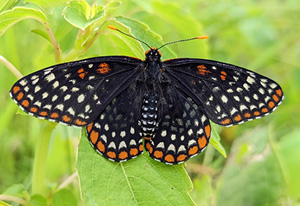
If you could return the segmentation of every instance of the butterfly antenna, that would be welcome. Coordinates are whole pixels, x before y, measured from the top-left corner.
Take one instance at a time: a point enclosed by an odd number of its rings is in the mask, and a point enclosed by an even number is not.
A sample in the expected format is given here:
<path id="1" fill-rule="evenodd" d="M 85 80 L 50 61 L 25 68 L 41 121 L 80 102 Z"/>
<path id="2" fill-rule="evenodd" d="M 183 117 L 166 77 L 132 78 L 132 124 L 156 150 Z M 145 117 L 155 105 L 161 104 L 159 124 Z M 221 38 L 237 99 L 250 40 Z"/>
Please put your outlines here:
<path id="1" fill-rule="evenodd" d="M 159 47 L 158 50 L 167 45 L 176 43 L 181 42 L 193 40 L 198 39 L 206 39 L 210 37 L 207 35 L 202 35 L 204 36 L 200 36 L 192 38 L 180 40 L 175 41 L 167 43 Z"/>
<path id="2" fill-rule="evenodd" d="M 137 39 L 137 38 L 122 31 L 110 25 L 106 26 L 110 29 L 115 30 L 121 33 L 134 39 L 144 44 L 148 47 L 149 47 L 150 50 L 152 48 L 145 42 L 139 39 Z"/>

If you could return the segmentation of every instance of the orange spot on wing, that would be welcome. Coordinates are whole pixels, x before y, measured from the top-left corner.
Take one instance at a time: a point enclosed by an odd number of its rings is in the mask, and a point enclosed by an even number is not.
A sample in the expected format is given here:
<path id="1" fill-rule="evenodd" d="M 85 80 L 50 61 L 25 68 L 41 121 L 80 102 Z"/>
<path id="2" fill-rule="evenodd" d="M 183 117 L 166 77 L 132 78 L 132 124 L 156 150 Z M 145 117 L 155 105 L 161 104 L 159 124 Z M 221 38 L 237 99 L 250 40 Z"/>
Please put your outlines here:
<path id="1" fill-rule="evenodd" d="M 196 146 L 194 146 L 190 148 L 188 152 L 190 156 L 196 154 L 198 151 L 198 147 Z"/>
<path id="2" fill-rule="evenodd" d="M 220 76 L 221 80 L 224 80 L 222 81 L 226 80 L 227 74 L 225 71 L 221 71 L 221 75 Z"/>
<path id="3" fill-rule="evenodd" d="M 234 117 L 234 121 L 239 122 L 237 121 L 241 121 L 242 117 L 241 119 L 241 115 L 237 115 Z"/>
<path id="4" fill-rule="evenodd" d="M 152 154 L 153 150 L 153 148 L 149 142 L 147 142 L 146 145 L 146 147 L 150 154 Z"/>
<path id="5" fill-rule="evenodd" d="M 198 69 L 197 74 L 199 74 L 203 76 L 208 75 L 206 74 L 211 73 L 211 71 L 209 71 L 205 65 L 198 65 L 197 68 Z"/>
<path id="6" fill-rule="evenodd" d="M 108 151 L 107 154 L 107 156 L 111 158 L 111 159 L 115 159 L 116 157 L 116 153 L 111 151 Z"/>
<path id="7" fill-rule="evenodd" d="M 175 160 L 173 155 L 169 154 L 167 155 L 166 155 L 164 159 L 165 159 L 166 162 L 174 162 Z"/>
<path id="8" fill-rule="evenodd" d="M 153 154 L 155 158 L 160 159 L 163 157 L 163 152 L 157 150 L 153 152 L 155 153 Z"/>
<path id="9" fill-rule="evenodd" d="M 30 110 L 30 112 L 36 113 L 38 110 L 38 108 L 36 107 L 31 107 Z"/>
<path id="10" fill-rule="evenodd" d="M 82 68 L 80 68 L 77 72 L 80 78 L 83 79 L 84 79 L 84 78 L 87 74 L 89 72 L 86 71 Z"/>
<path id="11" fill-rule="evenodd" d="M 50 116 L 50 118 L 54 118 L 55 119 L 59 117 L 59 114 L 57 112 L 53 112 Z"/>
<path id="12" fill-rule="evenodd" d="M 99 141 L 97 144 L 97 148 L 100 152 L 104 153 L 105 151 L 105 145 L 101 142 L 103 141 Z"/>
<path id="13" fill-rule="evenodd" d="M 178 156 L 177 159 L 178 162 L 184 161 L 187 157 L 187 155 L 183 154 L 182 154 Z"/>
<path id="14" fill-rule="evenodd" d="M 273 96 L 272 94 L 272 97 L 275 102 L 279 102 L 279 100 L 278 96 L 274 94 Z"/>
<path id="15" fill-rule="evenodd" d="M 44 111 L 42 111 L 38 114 L 42 116 L 47 116 L 48 114 L 48 112 Z"/>
<path id="16" fill-rule="evenodd" d="M 22 102 L 22 106 L 26 108 L 29 106 L 29 101 L 27 100 L 23 100 Z"/>
<path id="17" fill-rule="evenodd" d="M 119 153 L 119 159 L 121 159 L 122 160 L 127 158 L 128 157 L 128 153 L 125 151 L 123 151 Z"/>
<path id="18" fill-rule="evenodd" d="M 247 111 L 244 115 L 245 118 L 250 118 L 251 116 L 252 115 L 248 112 Z"/>
<path id="19" fill-rule="evenodd" d="M 76 119 L 75 122 L 78 126 L 86 125 L 87 122 L 83 121 L 79 119 Z"/>
<path id="20" fill-rule="evenodd" d="M 129 153 L 130 153 L 131 156 L 136 156 L 138 153 L 138 149 L 136 148 L 131 148 Z"/>
<path id="21" fill-rule="evenodd" d="M 259 116 L 260 114 L 260 112 L 259 111 L 255 111 L 254 114 L 255 116 Z"/>
<path id="22" fill-rule="evenodd" d="M 106 74 L 110 72 L 111 71 L 110 66 L 106 63 L 101 63 L 98 65 L 98 69 L 96 71 L 101 74 Z"/>
<path id="23" fill-rule="evenodd" d="M 206 137 L 210 137 L 211 129 L 210 125 L 206 125 L 208 126 L 205 126 L 205 131 Z"/>
<path id="24" fill-rule="evenodd" d="M 143 145 L 141 145 L 143 144 L 139 145 L 139 151 L 142 152 L 143 150 Z"/>
<path id="25" fill-rule="evenodd" d="M 272 101 L 271 100 L 268 104 L 268 106 L 271 110 L 272 109 L 275 107 L 275 103 Z"/>
<path id="26" fill-rule="evenodd" d="M 99 135 L 99 133 L 93 130 L 90 134 L 90 139 L 93 144 L 95 144 L 97 142 Z"/>
<path id="27" fill-rule="evenodd" d="M 23 91 L 22 93 L 21 91 L 17 96 L 16 98 L 18 101 L 22 99 L 24 95 Z"/>
<path id="28" fill-rule="evenodd" d="M 277 89 L 276 92 L 277 95 L 281 97 L 282 95 L 283 94 L 281 89 Z"/>
<path id="29" fill-rule="evenodd" d="M 221 125 L 226 125 L 231 123 L 231 121 L 228 117 L 227 119 L 225 119 L 219 123 L 223 124 Z"/>
<path id="30" fill-rule="evenodd" d="M 151 137 L 144 137 L 145 140 L 151 140 Z"/>
<path id="31" fill-rule="evenodd" d="M 266 108 L 262 108 L 261 111 L 263 113 L 267 113 L 268 111 L 268 109 Z"/>
<path id="32" fill-rule="evenodd" d="M 198 144 L 201 150 L 202 149 L 207 145 L 207 138 L 206 140 L 205 136 L 201 136 L 203 137 L 198 138 Z"/>
<path id="33" fill-rule="evenodd" d="M 71 118 L 69 116 L 65 115 L 62 117 L 62 120 L 65 122 L 70 122 L 71 120 Z"/>
<path id="34" fill-rule="evenodd" d="M 88 134 L 91 130 L 93 126 L 93 123 L 92 123 L 88 125 L 87 128 L 87 129 Z"/>
<path id="35" fill-rule="evenodd" d="M 20 87 L 18 86 L 14 86 L 12 90 L 13 92 L 13 94 L 16 94 L 19 90 L 20 92 Z"/>

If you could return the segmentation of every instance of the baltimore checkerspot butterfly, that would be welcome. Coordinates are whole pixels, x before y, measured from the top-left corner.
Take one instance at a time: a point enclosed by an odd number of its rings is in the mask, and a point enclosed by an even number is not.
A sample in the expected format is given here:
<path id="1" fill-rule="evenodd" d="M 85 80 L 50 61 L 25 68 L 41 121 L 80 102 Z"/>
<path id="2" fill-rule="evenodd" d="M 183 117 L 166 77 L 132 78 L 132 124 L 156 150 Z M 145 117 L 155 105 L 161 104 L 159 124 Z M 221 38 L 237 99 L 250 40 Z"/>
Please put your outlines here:
<path id="1" fill-rule="evenodd" d="M 145 60 L 124 56 L 111 56 L 99 57 L 55 65 L 41 70 L 24 77 L 15 83 L 10 92 L 12 99 L 26 112 L 39 118 L 79 127 L 85 127 L 91 144 L 95 149 L 107 159 L 119 162 L 128 160 L 138 156 L 145 149 L 153 159 L 169 164 L 177 164 L 183 162 L 204 150 L 208 144 L 211 133 L 210 120 L 218 125 L 229 126 L 259 118 L 273 112 L 283 99 L 283 91 L 275 81 L 256 73 L 240 67 L 220 62 L 210 60 L 187 58 L 180 58 L 161 61 L 160 48 L 154 48 L 140 40 L 149 47 L 145 54 Z M 116 30 L 130 37 L 135 38 L 113 27 L 109 25 L 110 29 Z M 208 38 L 204 36 L 192 39 Z M 188 39 L 179 41 L 193 40 Z"/>

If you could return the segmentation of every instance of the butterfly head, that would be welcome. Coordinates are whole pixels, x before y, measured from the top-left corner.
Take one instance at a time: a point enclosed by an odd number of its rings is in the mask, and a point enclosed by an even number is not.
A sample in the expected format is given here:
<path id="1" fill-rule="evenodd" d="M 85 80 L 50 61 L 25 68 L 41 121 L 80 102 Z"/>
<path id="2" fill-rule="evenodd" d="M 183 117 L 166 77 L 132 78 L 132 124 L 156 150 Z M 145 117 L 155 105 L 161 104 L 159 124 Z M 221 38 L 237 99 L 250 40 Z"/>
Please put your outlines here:
<path id="1" fill-rule="evenodd" d="M 150 61 L 159 62 L 161 57 L 161 52 L 156 48 L 152 47 L 145 52 L 146 60 L 147 62 L 147 60 Z"/>

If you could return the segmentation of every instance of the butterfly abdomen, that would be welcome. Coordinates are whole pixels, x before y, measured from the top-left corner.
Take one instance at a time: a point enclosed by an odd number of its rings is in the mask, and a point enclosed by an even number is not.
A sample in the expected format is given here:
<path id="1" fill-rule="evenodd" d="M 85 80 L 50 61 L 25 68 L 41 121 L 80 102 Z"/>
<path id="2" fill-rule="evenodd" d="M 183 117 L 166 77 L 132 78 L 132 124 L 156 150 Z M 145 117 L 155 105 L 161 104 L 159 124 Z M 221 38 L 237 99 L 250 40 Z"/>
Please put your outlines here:
<path id="1" fill-rule="evenodd" d="M 152 92 L 150 93 L 147 92 L 144 96 L 142 105 L 141 120 L 142 137 L 149 139 L 151 139 L 153 136 L 155 132 L 157 125 L 157 110 L 158 112 L 157 105 L 157 95 Z"/>

